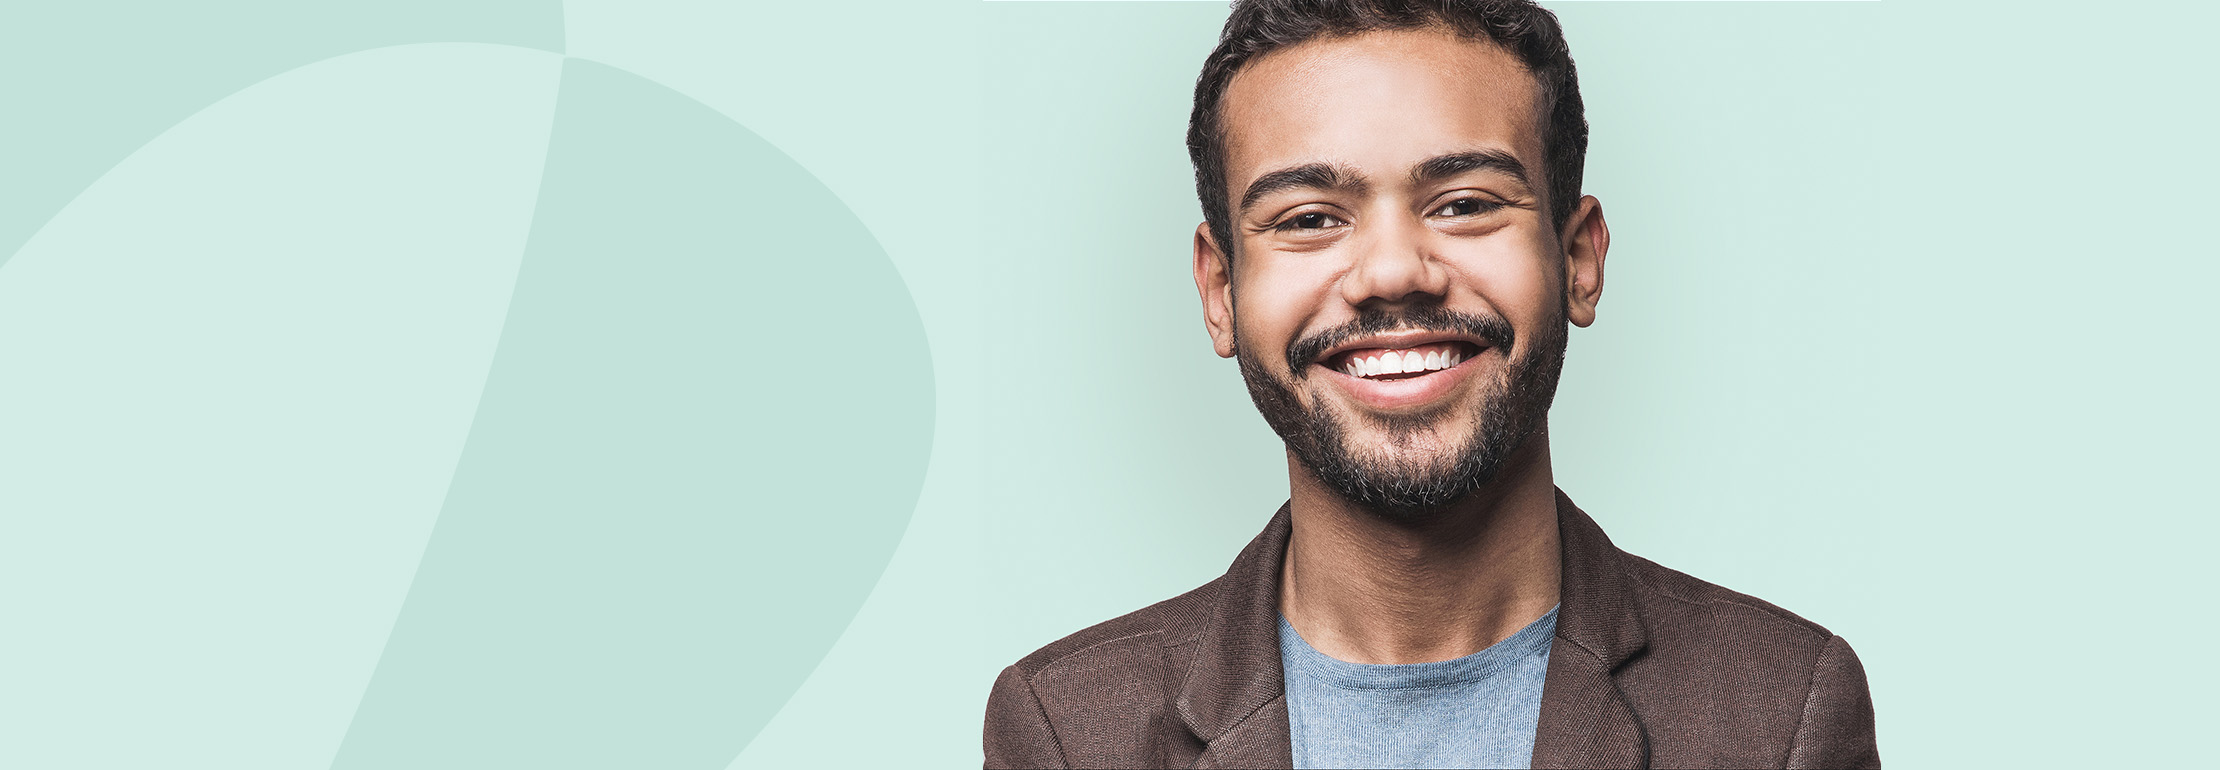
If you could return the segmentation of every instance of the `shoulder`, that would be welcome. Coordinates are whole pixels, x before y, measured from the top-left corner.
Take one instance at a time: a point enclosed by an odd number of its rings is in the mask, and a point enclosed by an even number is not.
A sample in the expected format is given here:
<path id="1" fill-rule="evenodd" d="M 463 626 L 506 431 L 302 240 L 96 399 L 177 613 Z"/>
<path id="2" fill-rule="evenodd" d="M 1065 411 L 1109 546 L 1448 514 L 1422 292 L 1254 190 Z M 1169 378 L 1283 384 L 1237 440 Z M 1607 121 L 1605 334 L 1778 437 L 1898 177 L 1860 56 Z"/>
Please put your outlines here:
<path id="1" fill-rule="evenodd" d="M 1075 667 L 1094 668 L 1110 660 L 1131 657 L 1138 652 L 1146 652 L 1152 658 L 1160 648 L 1190 642 L 1201 633 L 1207 614 L 1223 582 L 1221 578 L 1172 598 L 1076 632 L 1043 647 L 1017 661 L 1010 669 L 1030 681 L 1058 671 Z"/>
<path id="2" fill-rule="evenodd" d="M 1174 598 L 1085 629 L 1043 647 L 1003 670 L 990 695 L 986 720 L 985 749 L 988 767 L 1142 766 L 1167 764 L 1159 734 L 1172 715 L 1167 710 L 1186 672 L 1211 607 L 1221 589 L 1222 578 Z"/>
<path id="3" fill-rule="evenodd" d="M 1833 635 L 1825 627 L 1770 602 L 1714 584 L 1622 551 L 1626 572 L 1641 601 L 1645 623 L 1653 634 L 1685 629 L 1758 636 L 1771 644 L 1816 650 Z"/>
<path id="4" fill-rule="evenodd" d="M 1821 625 L 1777 605 L 1629 554 L 1622 560 L 1648 643 L 1646 649 L 1627 664 L 1617 680 L 1642 717 L 1652 742 L 1652 759 L 1664 765 L 1805 764 L 1788 757 L 1809 755 L 1848 766 L 1866 766 L 1873 757 L 1871 706 L 1862 668 L 1846 642 Z"/>
<path id="5" fill-rule="evenodd" d="M 1717 680 L 1698 689 L 1712 692 L 1730 681 L 1780 697 L 1803 693 L 1815 663 L 1834 636 L 1826 627 L 1770 602 L 1674 570 L 1638 556 L 1625 553 L 1622 564 L 1647 644 L 1630 668 L 1660 680 L 1678 680 L 1690 684 L 1704 680 Z M 1717 694 L 1738 699 L 1755 693 L 1721 691 Z"/>

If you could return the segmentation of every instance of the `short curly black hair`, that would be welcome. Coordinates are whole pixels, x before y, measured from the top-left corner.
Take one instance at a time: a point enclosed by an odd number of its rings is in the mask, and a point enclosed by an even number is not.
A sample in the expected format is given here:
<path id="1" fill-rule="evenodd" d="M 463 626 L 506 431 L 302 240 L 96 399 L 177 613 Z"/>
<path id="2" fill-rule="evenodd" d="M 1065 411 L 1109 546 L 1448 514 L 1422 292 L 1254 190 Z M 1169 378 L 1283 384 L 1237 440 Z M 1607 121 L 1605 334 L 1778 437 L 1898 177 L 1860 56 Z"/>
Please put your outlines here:
<path id="1" fill-rule="evenodd" d="M 1195 170 L 1197 191 L 1210 233 L 1230 258 L 1233 244 L 1225 167 L 1221 101 L 1233 75 L 1258 57 L 1320 37 L 1351 35 L 1374 31 L 1441 27 L 1471 39 L 1491 41 L 1516 57 L 1534 77 L 1539 89 L 1546 201 L 1553 225 L 1562 230 L 1579 198 L 1588 133 L 1575 67 L 1555 15 L 1527 0 L 1236 0 L 1218 43 L 1198 77 L 1187 138 L 1188 150 Z"/>

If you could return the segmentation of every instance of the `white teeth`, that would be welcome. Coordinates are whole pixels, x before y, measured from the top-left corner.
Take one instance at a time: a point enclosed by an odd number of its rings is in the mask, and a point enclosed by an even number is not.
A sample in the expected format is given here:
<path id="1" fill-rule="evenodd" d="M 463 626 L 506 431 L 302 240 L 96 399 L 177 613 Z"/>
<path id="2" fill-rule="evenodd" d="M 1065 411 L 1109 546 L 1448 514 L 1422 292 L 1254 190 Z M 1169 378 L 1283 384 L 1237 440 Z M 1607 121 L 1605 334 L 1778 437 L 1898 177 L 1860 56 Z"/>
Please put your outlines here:
<path id="1" fill-rule="evenodd" d="M 1466 358 L 1466 354 L 1453 346 L 1420 352 L 1416 350 L 1406 351 L 1386 351 L 1370 357 L 1349 357 L 1342 365 L 1340 371 L 1351 376 L 1364 377 L 1409 373 L 1420 373 L 1443 370 L 1459 366 Z"/>

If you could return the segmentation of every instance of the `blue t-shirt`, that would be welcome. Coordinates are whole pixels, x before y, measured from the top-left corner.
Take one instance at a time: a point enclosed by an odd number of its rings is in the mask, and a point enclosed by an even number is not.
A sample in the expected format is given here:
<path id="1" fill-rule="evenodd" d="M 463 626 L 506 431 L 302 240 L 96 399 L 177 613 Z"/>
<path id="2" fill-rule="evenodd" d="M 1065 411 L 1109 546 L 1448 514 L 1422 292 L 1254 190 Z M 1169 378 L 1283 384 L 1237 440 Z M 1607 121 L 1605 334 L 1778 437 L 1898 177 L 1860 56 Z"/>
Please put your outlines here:
<path id="1" fill-rule="evenodd" d="M 1530 764 L 1550 648 L 1558 613 L 1556 608 L 1510 637 L 1478 653 L 1447 661 L 1398 665 L 1358 664 L 1337 660 L 1314 650 L 1282 617 L 1279 634 L 1294 763 L 1296 768 L 1528 768 Z"/>

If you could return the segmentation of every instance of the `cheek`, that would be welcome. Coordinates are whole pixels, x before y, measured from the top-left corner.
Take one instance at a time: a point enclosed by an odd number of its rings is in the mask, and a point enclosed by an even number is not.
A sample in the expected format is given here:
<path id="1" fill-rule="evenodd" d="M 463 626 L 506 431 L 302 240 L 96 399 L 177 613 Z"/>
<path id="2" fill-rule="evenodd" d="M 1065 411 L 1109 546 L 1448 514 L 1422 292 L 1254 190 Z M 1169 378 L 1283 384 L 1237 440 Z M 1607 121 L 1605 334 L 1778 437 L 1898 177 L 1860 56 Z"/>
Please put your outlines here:
<path id="1" fill-rule="evenodd" d="M 1327 305 L 1326 301 L 1333 295 L 1334 275 L 1322 259 L 1291 259 L 1279 254 L 1259 254 L 1236 266 L 1234 285 L 1234 315 L 1240 344 L 1252 354 L 1263 352 L 1278 362 L 1291 342 Z"/>
<path id="2" fill-rule="evenodd" d="M 1561 265 L 1548 257 L 1548 246 L 1531 237 L 1499 242 L 1459 260 L 1459 282 L 1477 292 L 1488 305 L 1510 322 L 1518 336 L 1517 347 L 1524 349 L 1541 325 L 1558 322 L 1563 302 Z"/>

